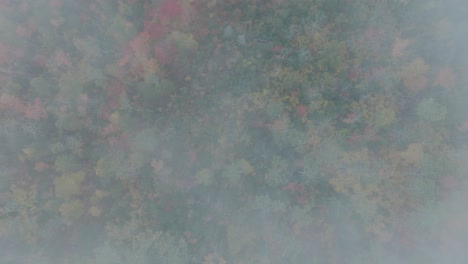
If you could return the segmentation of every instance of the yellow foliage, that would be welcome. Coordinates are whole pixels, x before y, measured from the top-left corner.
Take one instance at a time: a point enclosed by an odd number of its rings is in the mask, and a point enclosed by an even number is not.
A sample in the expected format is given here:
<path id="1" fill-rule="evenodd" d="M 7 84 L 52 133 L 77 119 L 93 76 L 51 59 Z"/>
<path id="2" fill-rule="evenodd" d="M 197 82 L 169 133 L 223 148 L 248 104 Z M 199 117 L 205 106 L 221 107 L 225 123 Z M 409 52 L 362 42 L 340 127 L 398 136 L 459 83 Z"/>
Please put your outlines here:
<path id="1" fill-rule="evenodd" d="M 424 61 L 422 58 L 415 58 L 408 64 L 403 67 L 403 73 L 410 75 L 419 75 L 426 74 L 429 69 L 429 67 Z"/>
<path id="2" fill-rule="evenodd" d="M 157 174 L 163 171 L 164 167 L 164 161 L 162 160 L 157 160 L 153 159 L 151 163 L 151 165 L 155 173 Z"/>
<path id="3" fill-rule="evenodd" d="M 283 131 L 288 129 L 290 121 L 287 115 L 284 115 L 280 118 L 275 120 L 272 125 L 272 129 L 276 131 Z"/>
<path id="4" fill-rule="evenodd" d="M 52 199 L 51 199 L 46 202 L 42 209 L 49 212 L 56 213 L 58 210 L 61 204 L 61 200 L 60 202 L 59 199 L 54 199 L 56 198 Z"/>
<path id="5" fill-rule="evenodd" d="M 244 174 L 249 175 L 255 175 L 255 169 L 249 162 L 244 159 L 241 159 L 240 162 L 241 162 L 244 173 Z"/>
<path id="6" fill-rule="evenodd" d="M 143 67 L 145 71 L 145 75 L 144 73 L 143 76 L 145 79 L 145 81 L 148 81 L 149 76 L 153 76 L 157 74 L 161 74 L 158 63 L 157 62 L 155 58 L 145 57 L 141 58 L 140 58 L 139 62 Z"/>
<path id="7" fill-rule="evenodd" d="M 196 40 L 194 39 L 192 34 L 185 33 L 177 31 L 174 31 L 170 33 L 169 37 L 174 43 L 177 47 L 183 51 L 192 51 L 197 49 L 198 48 L 198 44 Z"/>
<path id="8" fill-rule="evenodd" d="M 82 216 L 84 212 L 84 207 L 83 203 L 79 200 L 78 199 L 74 199 L 74 200 L 64 202 L 60 207 L 59 210 L 62 216 L 65 220 L 67 222 L 72 222 L 76 220 Z"/>
<path id="9" fill-rule="evenodd" d="M 412 42 L 411 40 L 407 39 L 403 39 L 399 37 L 397 37 L 393 45 L 391 54 L 394 59 L 402 57 L 406 54 L 406 50 L 408 47 Z"/>
<path id="10" fill-rule="evenodd" d="M 275 96 L 279 98 L 285 99 L 289 98 L 290 93 L 295 91 L 299 85 L 303 85 L 308 83 L 308 76 L 300 72 L 289 67 L 286 67 L 281 73 L 278 77 L 278 83 L 275 82 L 276 89 L 275 90 Z"/>
<path id="11" fill-rule="evenodd" d="M 100 177 L 104 177 L 108 175 L 108 168 L 106 167 L 106 163 L 107 161 L 105 157 L 103 157 L 98 160 L 96 165 L 95 167 L 95 171 L 96 175 Z"/>
<path id="12" fill-rule="evenodd" d="M 321 142 L 322 137 L 321 137 L 320 133 L 322 132 L 317 129 L 312 127 L 307 131 L 307 133 L 308 139 L 307 144 L 312 147 L 318 147 Z"/>
<path id="13" fill-rule="evenodd" d="M 460 132 L 468 132 L 468 120 L 467 120 L 463 122 L 457 127 Z"/>
<path id="14" fill-rule="evenodd" d="M 329 181 L 330 184 L 337 193 L 348 194 L 354 193 L 357 192 L 361 192 L 362 187 L 361 189 L 360 178 L 359 180 L 360 175 L 356 175 L 344 172 L 339 175 L 332 177 Z"/>
<path id="15" fill-rule="evenodd" d="M 132 152 L 130 155 L 129 160 L 130 158 L 130 164 L 135 168 L 140 169 L 144 164 L 146 160 L 145 155 L 142 154 L 144 153 L 138 152 Z"/>
<path id="16" fill-rule="evenodd" d="M 126 187 L 127 190 L 130 195 L 131 199 L 130 207 L 138 210 L 135 210 L 139 213 L 142 213 L 141 209 L 143 208 L 141 206 L 145 198 L 145 197 L 138 185 L 134 182 L 129 181 L 125 183 Z"/>
<path id="17" fill-rule="evenodd" d="M 118 111 L 114 111 L 110 116 L 109 119 L 111 123 L 117 126 L 119 123 L 120 119 L 120 115 Z"/>
<path id="18" fill-rule="evenodd" d="M 395 122 L 396 120 L 396 115 L 395 108 L 393 107 L 388 107 L 384 105 L 377 107 L 374 118 L 374 125 L 377 129 L 391 124 Z"/>
<path id="19" fill-rule="evenodd" d="M 206 186 L 211 184 L 213 180 L 213 174 L 211 170 L 209 169 L 203 169 L 199 171 L 196 176 L 197 183 L 201 184 L 206 185 Z"/>
<path id="20" fill-rule="evenodd" d="M 101 199 L 106 197 L 109 196 L 110 193 L 106 191 L 100 190 L 96 190 L 95 193 L 95 195 L 97 199 Z"/>
<path id="21" fill-rule="evenodd" d="M 94 204 L 98 203 L 98 202 L 104 198 L 105 198 L 111 194 L 107 191 L 100 190 L 96 190 L 94 194 L 91 196 L 90 201 Z"/>
<path id="22" fill-rule="evenodd" d="M 79 194 L 82 182 L 84 181 L 85 177 L 85 173 L 80 171 L 80 172 L 71 173 L 67 174 L 63 174 L 63 175 L 54 179 L 55 192 L 56 196 L 57 197 L 66 199 L 74 195 Z"/>
<path id="23" fill-rule="evenodd" d="M 13 197 L 18 205 L 22 208 L 28 210 L 36 208 L 37 187 L 35 184 L 31 184 L 28 189 L 24 189 L 15 185 L 11 185 L 11 190 L 13 194 Z"/>
<path id="24" fill-rule="evenodd" d="M 449 68 L 442 68 L 438 73 L 435 82 L 435 84 L 440 86 L 446 89 L 449 89 L 455 86 L 456 82 L 456 77 L 452 70 Z"/>
<path id="25" fill-rule="evenodd" d="M 361 119 L 367 123 L 372 124 L 375 129 L 379 129 L 383 127 L 391 124 L 395 122 L 397 118 L 396 107 L 394 101 L 392 97 L 381 94 L 365 99 L 361 100 L 358 102 L 354 102 L 351 104 L 351 108 L 350 112 L 355 113 L 359 113 Z"/>
<path id="26" fill-rule="evenodd" d="M 367 232 L 371 233 L 377 236 L 378 240 L 382 242 L 388 242 L 392 237 L 392 233 L 388 231 L 388 229 L 384 221 L 384 219 L 374 219 L 370 225 L 366 228 Z"/>
<path id="27" fill-rule="evenodd" d="M 261 92 L 253 92 L 251 95 L 251 100 L 252 106 L 251 110 L 253 111 L 266 108 L 265 107 L 267 102 L 267 98 L 269 91 L 268 89 L 265 89 Z"/>
<path id="28" fill-rule="evenodd" d="M 39 151 L 37 149 L 29 147 L 25 147 L 27 148 L 23 148 L 22 150 L 25 156 L 29 159 L 33 159 L 39 155 Z"/>
<path id="29" fill-rule="evenodd" d="M 223 257 L 217 255 L 217 254 L 212 253 L 204 257 L 203 260 L 203 264 L 225 264 L 227 263 L 224 259 Z"/>
<path id="30" fill-rule="evenodd" d="M 351 164 L 349 163 L 359 163 L 368 164 L 370 160 L 370 157 L 369 152 L 367 148 L 362 148 L 362 149 L 358 151 L 348 152 L 341 152 L 342 160 L 345 163 Z"/>
<path id="31" fill-rule="evenodd" d="M 89 214 L 95 217 L 99 217 L 100 216 L 102 212 L 101 209 L 96 206 L 92 206 L 89 210 Z"/>
<path id="32" fill-rule="evenodd" d="M 410 144 L 406 150 L 400 153 L 400 155 L 403 160 L 403 164 L 408 165 L 420 166 L 421 163 L 423 159 L 424 153 L 423 149 L 423 145 L 419 143 L 412 143 L 414 144 Z"/>
<path id="33" fill-rule="evenodd" d="M 40 229 L 37 222 L 35 217 L 25 214 L 21 216 L 19 220 L 19 224 L 21 227 L 20 232 L 27 242 L 32 245 L 36 243 L 37 241 L 38 236 L 38 232 Z"/>
<path id="34" fill-rule="evenodd" d="M 401 69 L 401 77 L 406 88 L 414 92 L 418 92 L 425 89 L 427 87 L 429 80 L 425 74 L 429 71 L 429 67 L 422 58 L 416 58 L 406 65 Z"/>
<path id="35" fill-rule="evenodd" d="M 228 225 L 227 232 L 227 246 L 229 250 L 230 253 L 234 256 L 235 256 L 241 253 L 243 248 L 252 246 L 251 242 L 254 235 L 243 228 L 237 225 L 231 224 L 232 225 Z"/>

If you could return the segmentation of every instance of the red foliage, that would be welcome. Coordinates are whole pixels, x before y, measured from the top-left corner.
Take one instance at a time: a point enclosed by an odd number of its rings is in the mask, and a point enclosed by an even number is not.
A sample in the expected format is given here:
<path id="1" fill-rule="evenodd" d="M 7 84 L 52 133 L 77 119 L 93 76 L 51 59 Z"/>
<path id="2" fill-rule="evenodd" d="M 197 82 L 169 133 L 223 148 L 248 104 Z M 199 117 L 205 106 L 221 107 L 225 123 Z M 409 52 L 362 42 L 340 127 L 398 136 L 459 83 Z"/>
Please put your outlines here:
<path id="1" fill-rule="evenodd" d="M 113 80 L 107 87 L 106 89 L 107 95 L 111 98 L 119 97 L 125 90 L 125 85 L 121 82 L 117 80 Z"/>
<path id="2" fill-rule="evenodd" d="M 182 8 L 178 0 L 166 0 L 159 6 L 158 11 L 159 15 L 164 16 L 170 18 L 175 18 L 181 15 L 182 13 Z"/>
<path id="3" fill-rule="evenodd" d="M 198 160 L 198 156 L 196 151 L 195 150 L 191 150 L 188 152 L 189 164 L 194 165 Z"/>
<path id="4" fill-rule="evenodd" d="M 108 135 L 113 134 L 118 132 L 119 130 L 114 124 L 110 123 L 105 127 L 103 128 L 101 133 L 103 134 L 101 135 Z M 112 144 L 114 143 L 110 142 L 114 139 L 109 139 L 109 143 Z"/>
<path id="5" fill-rule="evenodd" d="M 307 116 L 308 112 L 308 107 L 306 105 L 300 104 L 297 108 L 296 112 L 299 117 L 302 117 Z"/>
<path id="6" fill-rule="evenodd" d="M 458 179 L 451 175 L 447 175 L 443 177 L 442 176 L 439 180 L 439 183 L 441 186 L 443 188 L 450 191 L 455 189 L 460 186 L 461 183 L 460 182 Z"/>
<path id="7" fill-rule="evenodd" d="M 44 162 L 40 161 L 41 162 L 36 162 L 34 169 L 37 171 L 41 172 L 46 170 L 50 168 L 49 164 L 48 164 Z"/>
<path id="8" fill-rule="evenodd" d="M 369 141 L 374 141 L 379 140 L 379 135 L 378 137 L 377 133 L 374 128 L 370 126 L 366 126 L 363 131 L 363 134 L 366 140 Z"/>
<path id="9" fill-rule="evenodd" d="M 24 104 L 16 97 L 5 95 L 1 95 L 0 98 L 0 110 L 13 110 L 16 112 L 23 112 L 24 106 Z"/>
<path id="10" fill-rule="evenodd" d="M 26 117 L 30 119 L 37 120 L 43 119 L 47 118 L 48 115 L 45 109 L 42 104 L 41 100 L 38 98 L 36 98 L 33 104 L 28 104 L 25 106 L 23 111 Z"/>
<path id="11" fill-rule="evenodd" d="M 174 206 L 174 202 L 171 201 L 167 202 L 167 203 L 165 207 L 165 210 L 169 212 L 173 210 Z"/>
<path id="12" fill-rule="evenodd" d="M 284 49 L 285 48 L 281 45 L 278 45 L 272 48 L 272 50 L 273 52 L 278 53 L 282 52 Z"/>
<path id="13" fill-rule="evenodd" d="M 117 135 L 109 137 L 107 140 L 111 148 L 116 149 L 114 150 L 128 151 L 130 148 L 130 143 L 128 137 L 128 135 L 124 133 L 119 134 L 121 135 Z"/>
<path id="14" fill-rule="evenodd" d="M 447 89 L 449 89 L 455 86 L 456 84 L 456 76 L 450 68 L 442 68 L 437 75 L 435 82 L 435 84 Z"/>
<path id="15" fill-rule="evenodd" d="M 309 198 L 308 193 L 304 184 L 302 183 L 293 182 L 283 187 L 283 190 L 286 190 L 295 195 L 296 201 L 296 202 L 302 206 L 306 204 L 308 202 Z"/>
<path id="16" fill-rule="evenodd" d="M 369 27 L 369 29 L 368 27 L 364 33 L 364 38 L 367 40 L 381 39 L 386 36 L 384 30 L 374 27 Z"/>
<path id="17" fill-rule="evenodd" d="M 12 50 L 11 47 L 10 47 L 5 44 L 1 42 L 0 43 L 0 63 L 5 63 L 5 64 L 9 63 L 12 59 L 11 52 L 12 54 Z"/>
<path id="18" fill-rule="evenodd" d="M 347 77 L 352 81 L 354 81 L 359 80 L 357 79 L 362 76 L 361 75 L 357 70 L 350 70 L 348 73 Z"/>
<path id="19" fill-rule="evenodd" d="M 440 188 L 439 188 L 438 192 L 438 196 L 442 199 L 448 198 L 453 192 L 453 191 L 458 189 L 461 185 L 461 183 L 459 179 L 452 175 L 447 175 L 442 177 L 438 180 Z"/>
<path id="20" fill-rule="evenodd" d="M 149 44 L 151 40 L 150 37 L 149 33 L 145 31 L 141 31 L 133 40 L 130 41 L 130 46 L 136 55 L 137 54 L 147 54 L 147 53 L 149 49 Z"/>
<path id="21" fill-rule="evenodd" d="M 362 136 L 356 133 L 352 133 L 354 134 L 350 136 L 347 141 L 349 145 L 350 144 L 354 144 L 362 142 Z"/>
<path id="22" fill-rule="evenodd" d="M 468 213 L 466 209 L 463 209 L 458 212 L 454 213 L 443 223 L 440 234 L 440 246 L 443 251 L 450 252 L 461 252 L 466 249 L 466 238 L 468 234 L 468 228 L 467 224 L 468 218 Z"/>
<path id="23" fill-rule="evenodd" d="M 173 62 L 173 58 L 175 54 L 176 48 L 174 45 L 166 43 L 158 43 L 158 44 L 154 46 L 154 54 L 160 65 L 170 64 Z"/>
<path id="24" fill-rule="evenodd" d="M 119 60 L 118 65 L 121 66 L 125 66 L 130 60 L 132 56 L 132 51 L 131 47 L 128 46 L 123 49 L 123 54 L 124 56 Z"/>
<path id="25" fill-rule="evenodd" d="M 117 80 L 113 80 L 106 88 L 106 92 L 108 97 L 108 101 L 107 102 L 101 109 L 101 114 L 104 118 L 108 118 L 108 117 L 112 111 L 118 107 L 120 103 L 120 97 L 123 92 L 125 92 L 125 84 Z"/>
<path id="26" fill-rule="evenodd" d="M 55 12 L 59 11 L 59 9 L 63 6 L 64 2 L 64 0 L 49 0 L 49 4 L 52 10 Z"/>
<path id="27" fill-rule="evenodd" d="M 144 31 L 148 33 L 151 38 L 152 39 L 156 41 L 162 39 L 168 31 L 168 28 L 162 25 L 154 23 L 155 22 L 149 21 L 148 20 L 144 22 Z"/>
<path id="28" fill-rule="evenodd" d="M 43 55 L 39 54 L 36 55 L 32 58 L 32 62 L 38 66 L 42 67 L 46 67 L 47 63 L 47 57 Z"/>
<path id="29" fill-rule="evenodd" d="M 56 62 L 58 66 L 66 66 L 71 67 L 72 65 L 69 59 L 69 55 L 64 52 L 64 51 L 60 49 L 55 51 L 55 62 Z"/>
<path id="30" fill-rule="evenodd" d="M 356 122 L 357 120 L 358 122 L 358 116 L 354 113 L 348 113 L 347 117 L 342 120 L 343 123 L 348 124 L 352 124 Z"/>
<path id="31" fill-rule="evenodd" d="M 37 30 L 37 26 L 36 28 L 35 24 L 25 23 L 26 24 L 21 24 L 16 27 L 16 34 L 21 37 L 28 38 L 30 38 Z"/>
<path id="32" fill-rule="evenodd" d="M 12 110 L 19 113 L 24 113 L 25 117 L 30 119 L 37 120 L 44 119 L 48 116 L 47 112 L 43 106 L 41 100 L 38 98 L 35 99 L 33 103 L 24 103 L 17 98 L 12 96 L 2 95 L 0 98 L 0 110 Z"/>
<path id="33" fill-rule="evenodd" d="M 89 104 L 89 97 L 86 95 L 88 94 L 81 94 L 77 101 L 76 105 L 78 112 L 82 115 L 83 115 L 87 112 Z"/>

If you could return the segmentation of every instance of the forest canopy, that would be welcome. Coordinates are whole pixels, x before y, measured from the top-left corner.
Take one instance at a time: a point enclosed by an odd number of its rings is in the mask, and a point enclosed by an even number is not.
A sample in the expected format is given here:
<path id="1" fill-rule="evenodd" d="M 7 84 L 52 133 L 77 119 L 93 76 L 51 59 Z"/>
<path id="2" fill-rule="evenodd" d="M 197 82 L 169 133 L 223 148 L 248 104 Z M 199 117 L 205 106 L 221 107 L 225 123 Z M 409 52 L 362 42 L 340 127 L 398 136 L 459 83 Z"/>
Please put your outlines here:
<path id="1" fill-rule="evenodd" d="M 218 1 L 214 0 L 0 0 L 0 263 L 189 263 L 218 264 L 235 263 L 427 263 L 428 258 L 436 262 L 465 263 L 468 258 L 464 250 L 468 240 L 468 211 L 463 205 L 467 197 L 468 109 L 466 30 L 468 5 L 458 0 L 439 1 L 371 0 Z"/>

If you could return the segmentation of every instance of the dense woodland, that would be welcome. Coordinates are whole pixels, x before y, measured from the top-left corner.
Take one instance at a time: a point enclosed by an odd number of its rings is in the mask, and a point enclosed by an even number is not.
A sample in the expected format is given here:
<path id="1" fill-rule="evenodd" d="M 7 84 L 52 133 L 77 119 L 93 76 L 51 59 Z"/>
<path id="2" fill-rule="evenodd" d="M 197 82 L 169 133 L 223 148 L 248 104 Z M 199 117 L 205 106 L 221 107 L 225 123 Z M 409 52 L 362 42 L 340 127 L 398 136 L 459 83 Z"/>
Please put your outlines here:
<path id="1" fill-rule="evenodd" d="M 133 264 L 166 263 L 176 264 L 307 263 L 332 264 L 351 263 L 467 263 L 468 229 L 467 186 L 468 156 L 468 95 L 467 4 L 458 0 L 242 0 L 0 0 L 0 262 L 5 263 Z"/>

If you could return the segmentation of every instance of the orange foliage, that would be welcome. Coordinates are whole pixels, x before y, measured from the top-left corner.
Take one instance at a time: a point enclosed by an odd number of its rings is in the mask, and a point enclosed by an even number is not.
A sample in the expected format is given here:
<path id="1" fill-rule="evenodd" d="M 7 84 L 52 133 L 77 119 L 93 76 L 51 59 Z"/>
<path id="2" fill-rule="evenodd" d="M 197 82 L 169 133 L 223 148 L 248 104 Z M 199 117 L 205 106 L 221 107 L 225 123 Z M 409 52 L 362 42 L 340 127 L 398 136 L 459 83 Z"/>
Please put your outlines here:
<path id="1" fill-rule="evenodd" d="M 397 37 L 393 45 L 392 51 L 391 53 L 393 58 L 398 58 L 402 57 L 406 54 L 406 50 L 411 43 L 411 40 L 407 39 L 404 39 Z"/>
<path id="2" fill-rule="evenodd" d="M 449 68 L 444 68 L 440 70 L 439 71 L 435 81 L 435 85 L 438 85 L 446 89 L 449 89 L 455 86 L 456 81 L 456 77 L 452 70 Z"/>
<path id="3" fill-rule="evenodd" d="M 39 120 L 47 118 L 48 116 L 47 112 L 43 106 L 40 98 L 36 98 L 33 103 L 24 103 L 14 96 L 6 95 L 0 95 L 0 110 L 12 110 L 16 112 L 19 112 L 24 114 L 26 118 L 35 120 Z"/>
<path id="4" fill-rule="evenodd" d="M 406 88 L 414 92 L 418 92 L 423 90 L 428 87 L 429 79 L 425 74 L 429 70 L 429 66 L 426 64 L 422 58 L 416 58 L 404 66 L 401 71 L 402 80 Z"/>
<path id="5" fill-rule="evenodd" d="M 165 16 L 169 18 L 175 18 L 181 15 L 182 11 L 182 8 L 178 0 L 165 0 L 159 7 L 159 13 L 161 16 Z"/>
<path id="6" fill-rule="evenodd" d="M 297 106 L 297 111 L 296 111 L 298 116 L 301 117 L 307 116 L 308 112 L 308 106 L 301 104 Z"/>
<path id="7" fill-rule="evenodd" d="M 47 118 L 48 115 L 39 98 L 36 98 L 33 104 L 27 104 L 24 109 L 24 113 L 27 118 L 35 120 L 38 120 Z"/>
<path id="8" fill-rule="evenodd" d="M 412 143 L 414 144 L 410 144 L 406 150 L 400 153 L 400 155 L 403 160 L 403 164 L 408 165 L 420 166 L 421 163 L 423 159 L 424 153 L 423 149 L 423 145 L 419 143 Z"/>
<path id="9" fill-rule="evenodd" d="M 280 119 L 276 119 L 271 126 L 272 129 L 276 131 L 284 131 L 288 129 L 290 121 L 288 117 L 285 115 L 283 115 Z"/>
<path id="10" fill-rule="evenodd" d="M 212 253 L 210 254 L 209 254 L 203 258 L 203 264 L 225 264 L 227 263 L 220 255 L 219 257 L 216 253 Z"/>

